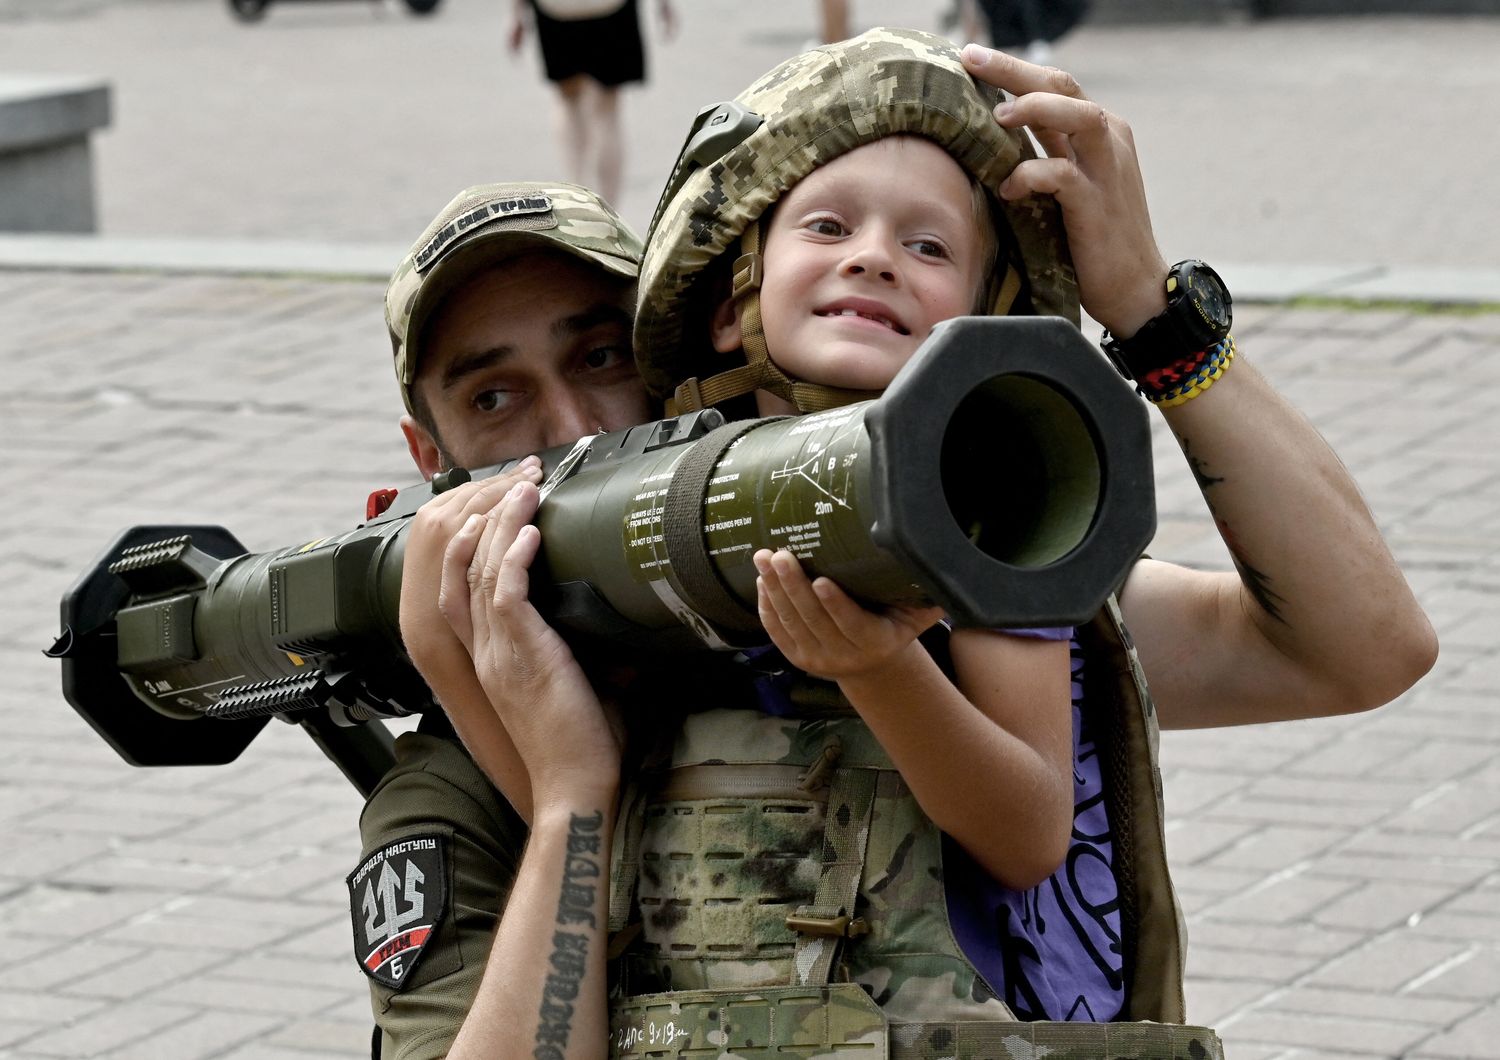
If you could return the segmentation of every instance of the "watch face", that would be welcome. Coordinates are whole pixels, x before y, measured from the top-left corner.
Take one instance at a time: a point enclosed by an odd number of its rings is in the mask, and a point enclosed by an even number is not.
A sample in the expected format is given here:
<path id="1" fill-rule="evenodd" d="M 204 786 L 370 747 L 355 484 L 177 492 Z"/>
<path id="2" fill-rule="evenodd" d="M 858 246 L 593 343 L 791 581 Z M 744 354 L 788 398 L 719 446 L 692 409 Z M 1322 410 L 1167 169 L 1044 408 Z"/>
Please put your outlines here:
<path id="1" fill-rule="evenodd" d="M 1195 267 L 1187 269 L 1184 277 L 1190 300 L 1201 316 L 1207 326 L 1220 336 L 1228 331 L 1231 324 L 1231 303 L 1227 291 L 1222 282 L 1208 266 L 1198 263 Z"/>

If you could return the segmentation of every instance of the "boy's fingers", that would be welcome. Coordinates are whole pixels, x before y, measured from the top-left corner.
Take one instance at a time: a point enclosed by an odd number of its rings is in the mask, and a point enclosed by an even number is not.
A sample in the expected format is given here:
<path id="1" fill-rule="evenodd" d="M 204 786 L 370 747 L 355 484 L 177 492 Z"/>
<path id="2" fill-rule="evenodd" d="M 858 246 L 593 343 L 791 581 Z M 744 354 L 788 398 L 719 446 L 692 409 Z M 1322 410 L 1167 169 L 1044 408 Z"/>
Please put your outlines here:
<path id="1" fill-rule="evenodd" d="M 918 635 L 924 632 L 943 618 L 945 613 L 943 608 L 935 606 L 925 608 L 913 607 L 899 608 L 902 621 L 916 631 Z"/>
<path id="2" fill-rule="evenodd" d="M 772 563 L 758 581 L 779 630 L 773 639 L 781 638 L 778 644 L 785 654 L 790 648 L 805 657 L 822 647 L 816 632 L 809 627 L 800 610 L 792 599 L 779 565 Z"/>
<path id="3" fill-rule="evenodd" d="M 867 618 L 868 612 L 835 583 L 826 577 L 820 577 L 811 583 L 811 588 L 840 636 L 852 643 L 856 642 L 861 622 Z"/>
<path id="4" fill-rule="evenodd" d="M 767 634 L 779 647 L 787 642 L 789 637 L 771 600 L 764 578 L 757 579 L 757 610 L 763 626 Z"/>
<path id="5" fill-rule="evenodd" d="M 772 564 L 780 576 L 784 590 L 798 620 L 818 643 L 828 645 L 847 639 L 833 620 L 795 557 L 785 552 L 773 555 Z"/>
<path id="6" fill-rule="evenodd" d="M 780 576 L 780 572 L 772 566 L 768 566 L 757 579 L 758 589 L 758 600 L 763 597 L 783 630 L 795 634 L 799 625 L 797 612 L 790 600 Z"/>

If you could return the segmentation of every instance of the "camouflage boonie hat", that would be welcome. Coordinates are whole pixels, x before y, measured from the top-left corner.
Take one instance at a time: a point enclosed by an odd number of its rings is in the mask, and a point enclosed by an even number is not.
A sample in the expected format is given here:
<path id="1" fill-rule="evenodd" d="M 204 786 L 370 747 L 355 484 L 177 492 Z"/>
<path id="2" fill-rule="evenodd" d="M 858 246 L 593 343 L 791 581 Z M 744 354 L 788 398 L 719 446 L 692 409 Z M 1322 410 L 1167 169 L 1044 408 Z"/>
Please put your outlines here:
<path id="1" fill-rule="evenodd" d="M 411 388 L 422 352 L 418 344 L 425 322 L 444 298 L 472 276 L 526 250 L 557 249 L 598 265 L 609 272 L 632 281 L 638 276 L 642 247 L 638 237 L 606 202 L 589 190 L 572 184 L 520 182 L 478 185 L 461 191 L 438 215 L 419 238 L 394 273 L 385 296 L 385 313 L 394 353 L 397 376 L 407 410 L 413 411 Z"/>
<path id="2" fill-rule="evenodd" d="M 660 397 L 706 367 L 701 361 L 708 337 L 683 334 L 688 307 L 713 295 L 694 286 L 712 262 L 734 246 L 746 228 L 809 172 L 858 146 L 898 133 L 926 137 L 943 147 L 992 194 L 1021 160 L 1036 156 L 1024 131 L 1001 129 L 992 114 L 999 92 L 976 82 L 963 67 L 957 50 L 949 40 L 920 31 L 876 28 L 850 40 L 804 52 L 781 63 L 735 99 L 763 121 L 755 130 L 717 159 L 689 173 L 675 193 L 657 208 L 642 266 L 635 336 L 636 361 L 647 386 Z M 994 197 L 1018 249 L 1034 312 L 1079 321 L 1078 290 L 1058 205 L 1052 197 L 1035 196 L 1010 204 Z"/>

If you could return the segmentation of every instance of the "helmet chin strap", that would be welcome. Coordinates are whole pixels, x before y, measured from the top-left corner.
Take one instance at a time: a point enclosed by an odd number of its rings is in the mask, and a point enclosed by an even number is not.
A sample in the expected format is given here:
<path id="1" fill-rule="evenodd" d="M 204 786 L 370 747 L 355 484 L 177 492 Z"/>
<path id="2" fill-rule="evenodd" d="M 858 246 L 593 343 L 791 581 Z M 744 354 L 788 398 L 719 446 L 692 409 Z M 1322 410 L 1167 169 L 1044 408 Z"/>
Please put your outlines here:
<path id="1" fill-rule="evenodd" d="M 732 297 L 740 306 L 741 344 L 747 363 L 701 380 L 693 376 L 679 385 L 665 407 L 669 417 L 717 405 L 723 401 L 762 389 L 789 402 L 800 413 L 817 412 L 879 397 L 883 390 L 861 390 L 840 388 L 799 380 L 785 373 L 769 356 L 763 328 L 760 301 L 763 267 L 761 222 L 752 221 L 741 237 L 742 252 L 733 265 Z M 996 268 L 983 301 L 990 315 L 1007 315 L 1020 291 L 1023 279 L 1014 266 L 1007 263 L 1003 274 Z"/>
<path id="2" fill-rule="evenodd" d="M 838 388 L 799 380 L 785 373 L 769 356 L 762 323 L 760 296 L 763 271 L 761 223 L 757 220 L 750 223 L 741 238 L 741 254 L 734 262 L 732 296 L 740 307 L 741 344 L 746 360 L 745 364 L 702 380 L 690 378 L 678 386 L 667 406 L 667 414 L 673 415 L 708 407 L 729 399 L 762 389 L 787 401 L 800 413 L 817 412 L 879 397 L 881 391 Z"/>

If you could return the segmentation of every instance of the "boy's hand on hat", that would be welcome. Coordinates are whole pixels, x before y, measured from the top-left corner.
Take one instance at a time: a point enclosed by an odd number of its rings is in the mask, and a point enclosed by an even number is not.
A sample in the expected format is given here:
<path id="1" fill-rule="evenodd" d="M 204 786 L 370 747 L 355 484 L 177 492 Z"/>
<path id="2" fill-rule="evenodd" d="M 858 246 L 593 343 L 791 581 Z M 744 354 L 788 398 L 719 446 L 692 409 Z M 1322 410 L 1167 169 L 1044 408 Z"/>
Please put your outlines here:
<path id="1" fill-rule="evenodd" d="M 1049 157 L 1023 160 L 998 189 L 1007 202 L 1038 194 L 1054 195 L 1062 209 L 1084 309 L 1114 334 L 1129 335 L 1165 308 L 1164 283 L 1169 269 L 1154 237 L 1132 131 L 1126 122 L 1089 99 L 1073 76 L 1056 68 L 1037 66 L 998 51 L 971 44 L 962 49 L 964 65 L 974 77 L 1009 93 L 1014 98 L 996 107 L 996 120 L 1008 130 L 1028 125 Z"/>
<path id="2" fill-rule="evenodd" d="M 890 608 L 878 613 L 862 607 L 826 576 L 811 581 L 791 552 L 762 550 L 753 557 L 757 570 L 757 603 L 760 620 L 775 645 L 793 665 L 814 676 L 834 680 L 861 675 L 887 664 L 943 615 L 942 608 Z"/>

